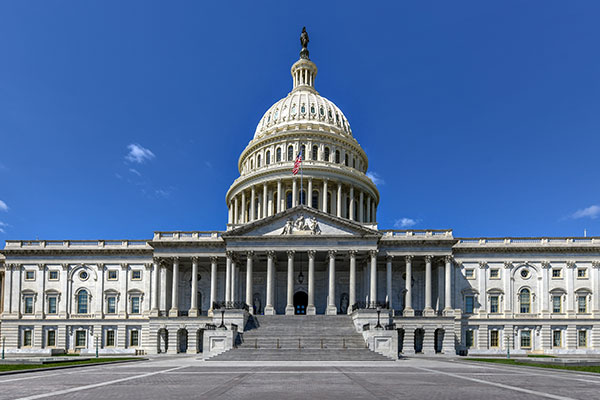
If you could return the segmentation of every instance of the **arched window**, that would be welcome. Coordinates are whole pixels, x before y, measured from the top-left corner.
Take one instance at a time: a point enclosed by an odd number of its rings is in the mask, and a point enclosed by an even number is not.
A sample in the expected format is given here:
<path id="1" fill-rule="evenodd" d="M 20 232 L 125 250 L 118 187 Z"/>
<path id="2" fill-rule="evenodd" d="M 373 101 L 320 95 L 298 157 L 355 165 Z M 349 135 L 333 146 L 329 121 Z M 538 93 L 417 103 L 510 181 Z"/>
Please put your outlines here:
<path id="1" fill-rule="evenodd" d="M 292 203 L 292 192 L 290 191 L 291 192 L 287 192 L 286 197 L 286 203 L 287 209 L 291 208 L 293 206 Z"/>
<path id="2" fill-rule="evenodd" d="M 305 158 L 306 160 L 306 149 L 305 145 L 303 145 L 301 147 L 301 151 L 303 161 Z"/>
<path id="3" fill-rule="evenodd" d="M 83 289 L 78 292 L 77 297 L 77 313 L 80 314 L 87 314 L 88 312 L 89 296 L 88 292 L 84 289 Z"/>
<path id="4" fill-rule="evenodd" d="M 261 157 L 260 153 L 257 157 L 257 168 L 260 168 L 261 166 Z"/>
<path id="5" fill-rule="evenodd" d="M 340 162 L 340 151 L 338 150 L 336 150 L 335 155 L 335 162 L 339 164 Z"/>
<path id="6" fill-rule="evenodd" d="M 353 168 L 356 168 L 356 161 L 357 160 L 353 159 Z"/>
<path id="7" fill-rule="evenodd" d="M 276 162 L 281 162 L 281 148 L 279 148 L 281 147 L 277 148 L 276 153 Z"/>
<path id="8" fill-rule="evenodd" d="M 292 145 L 289 145 L 287 151 L 287 160 L 289 161 L 293 161 L 294 159 L 294 150 Z"/>
<path id="9" fill-rule="evenodd" d="M 250 163 L 250 169 L 251 171 L 254 167 L 253 166 L 253 160 L 251 160 Z"/>
<path id="10" fill-rule="evenodd" d="M 345 154 L 345 166 L 348 166 L 349 165 L 349 161 L 348 154 Z"/>
<path id="11" fill-rule="evenodd" d="M 318 147 L 317 145 L 313 145 L 312 152 L 312 160 L 317 160 L 318 158 Z"/>
<path id="12" fill-rule="evenodd" d="M 519 297 L 520 303 L 520 313 L 530 313 L 531 311 L 531 298 L 530 291 L 525 288 L 520 291 Z"/>
<path id="13" fill-rule="evenodd" d="M 328 147 L 325 147 L 324 152 L 324 161 L 329 161 L 329 157 L 330 151 Z"/>
<path id="14" fill-rule="evenodd" d="M 266 165 L 270 165 L 271 160 L 271 156 L 270 151 L 267 151 L 266 154 L 265 161 Z"/>
<path id="15" fill-rule="evenodd" d="M 312 195 L 312 203 L 308 205 L 315 208 L 318 208 L 319 200 L 319 192 L 315 190 L 313 190 Z"/>

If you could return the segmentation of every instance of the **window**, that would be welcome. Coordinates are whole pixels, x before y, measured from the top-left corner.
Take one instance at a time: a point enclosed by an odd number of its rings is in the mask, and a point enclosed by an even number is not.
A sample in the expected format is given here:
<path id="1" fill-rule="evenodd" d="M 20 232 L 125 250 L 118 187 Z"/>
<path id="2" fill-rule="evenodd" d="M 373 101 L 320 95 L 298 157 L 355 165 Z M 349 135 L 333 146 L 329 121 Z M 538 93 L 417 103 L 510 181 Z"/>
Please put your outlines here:
<path id="1" fill-rule="evenodd" d="M 106 313 L 109 314 L 115 314 L 116 312 L 116 296 L 111 296 L 107 297 L 107 309 Z"/>
<path id="2" fill-rule="evenodd" d="M 498 313 L 499 311 L 499 297 L 498 295 L 494 295 L 490 297 L 490 313 Z"/>
<path id="3" fill-rule="evenodd" d="M 335 162 L 339 164 L 340 162 L 340 152 L 341 151 L 337 150 L 335 152 Z"/>
<path id="4" fill-rule="evenodd" d="M 316 112 L 314 104 L 311 104 L 310 110 L 311 112 L 311 114 L 315 114 Z"/>
<path id="5" fill-rule="evenodd" d="M 257 168 L 260 168 L 261 166 L 261 157 L 260 153 L 257 157 Z"/>
<path id="6" fill-rule="evenodd" d="M 32 345 L 32 330 L 28 329 L 23 331 L 23 346 L 26 347 L 31 347 Z"/>
<path id="7" fill-rule="evenodd" d="M 271 155 L 270 151 L 268 151 L 266 152 L 265 161 L 266 165 L 270 165 L 271 161 Z"/>
<path id="8" fill-rule="evenodd" d="M 114 347 L 115 345 L 115 331 L 111 329 L 106 331 L 106 346 L 109 347 Z"/>
<path id="9" fill-rule="evenodd" d="M 587 296 L 583 295 L 582 295 L 577 296 L 578 313 L 587 313 Z"/>
<path id="10" fill-rule="evenodd" d="M 253 160 L 250 160 L 250 169 L 251 171 L 254 167 Z"/>
<path id="11" fill-rule="evenodd" d="M 81 348 L 86 347 L 86 331 L 82 330 L 78 330 L 74 333 L 76 333 L 75 338 L 75 347 Z"/>
<path id="12" fill-rule="evenodd" d="M 348 166 L 349 165 L 349 161 L 348 154 L 345 154 L 345 156 L 344 160 L 345 166 Z"/>
<path id="13" fill-rule="evenodd" d="M 495 348 L 499 347 L 499 331 L 497 330 L 492 330 L 490 333 L 490 347 L 495 347 Z"/>
<path id="14" fill-rule="evenodd" d="M 474 273 L 474 269 L 470 268 L 469 269 L 465 269 L 465 277 L 468 279 L 474 279 L 475 275 Z"/>
<path id="15" fill-rule="evenodd" d="M 288 145 L 287 156 L 287 161 L 293 161 L 294 159 L 294 150 L 292 145 L 290 145 L 289 147 Z"/>
<path id="16" fill-rule="evenodd" d="M 530 304 L 530 291 L 527 289 L 522 289 L 519 295 L 520 305 L 520 313 L 530 313 L 531 309 Z"/>
<path id="17" fill-rule="evenodd" d="M 559 330 L 554 330 L 552 334 L 552 346 L 555 347 L 562 347 L 562 332 Z"/>
<path id="18" fill-rule="evenodd" d="M 520 347 L 524 349 L 530 349 L 531 347 L 531 331 L 529 330 L 523 330 L 522 332 L 521 330 L 520 343 Z"/>
<path id="19" fill-rule="evenodd" d="M 312 160 L 317 160 L 318 158 L 318 146 L 316 145 L 314 145 L 312 149 Z"/>
<path id="20" fill-rule="evenodd" d="M 587 278 L 587 268 L 578 268 L 577 271 L 577 278 L 579 279 L 583 279 Z"/>
<path id="21" fill-rule="evenodd" d="M 276 153 L 276 162 L 281 162 L 281 148 L 279 148 L 281 147 L 277 148 Z"/>
<path id="22" fill-rule="evenodd" d="M 118 278 L 118 271 L 116 270 L 109 270 L 107 279 L 110 280 L 117 280 Z"/>
<path id="23" fill-rule="evenodd" d="M 470 314 L 473 313 L 474 309 L 474 296 L 466 296 L 465 299 L 465 312 Z"/>
<path id="24" fill-rule="evenodd" d="M 306 147 L 307 146 L 303 145 L 301 147 L 301 152 L 302 160 L 306 159 Z"/>
<path id="25" fill-rule="evenodd" d="M 88 272 L 84 270 L 81 270 L 79 274 L 79 278 L 83 281 L 87 280 L 89 276 Z"/>
<path id="26" fill-rule="evenodd" d="M 315 208 L 318 208 L 319 198 L 319 192 L 313 190 L 312 197 L 312 203 L 308 205 Z"/>
<path id="27" fill-rule="evenodd" d="M 36 280 L 35 279 L 35 271 L 33 270 L 29 270 L 25 271 L 25 280 L 30 281 Z"/>
<path id="28" fill-rule="evenodd" d="M 497 268 L 493 268 L 491 269 L 490 270 L 490 279 L 499 279 L 500 277 L 499 269 Z"/>
<path id="29" fill-rule="evenodd" d="M 552 271 L 552 278 L 555 279 L 560 279 L 562 276 L 562 269 L 560 268 L 553 268 Z"/>
<path id="30" fill-rule="evenodd" d="M 530 273 L 528 269 L 527 268 L 523 268 L 520 272 L 520 274 L 523 279 L 527 279 L 530 275 Z"/>
<path id="31" fill-rule="evenodd" d="M 587 347 L 587 330 L 579 330 L 578 333 L 578 347 Z"/>
<path id="32" fill-rule="evenodd" d="M 552 312 L 555 313 L 561 313 L 562 311 L 562 306 L 561 297 L 563 297 L 559 295 L 556 295 L 552 296 Z"/>
<path id="33" fill-rule="evenodd" d="M 467 330 L 465 333 L 465 343 L 467 348 L 469 348 L 473 347 L 474 331 L 472 330 Z"/>
<path id="34" fill-rule="evenodd" d="M 86 290 L 81 290 L 77 295 L 77 313 L 80 314 L 87 314 L 88 312 L 88 294 Z"/>
<path id="35" fill-rule="evenodd" d="M 58 271 L 54 270 L 50 271 L 49 272 L 48 279 L 52 281 L 55 281 L 59 279 L 59 275 Z"/>
<path id="36" fill-rule="evenodd" d="M 23 313 L 26 314 L 33 314 L 34 312 L 34 297 L 32 296 L 25 296 L 24 299 L 24 308 Z"/>
<path id="37" fill-rule="evenodd" d="M 324 152 L 324 161 L 329 161 L 329 159 L 330 151 L 328 147 L 325 147 Z"/>
<path id="38" fill-rule="evenodd" d="M 130 343 L 129 343 L 131 347 L 135 347 L 139 346 L 139 331 L 137 330 L 131 330 L 130 333 Z"/>
<path id="39" fill-rule="evenodd" d="M 56 331 L 52 329 L 50 330 L 48 330 L 46 336 L 46 346 L 49 347 L 55 347 L 56 345 Z"/>
<path id="40" fill-rule="evenodd" d="M 132 275 L 131 279 L 134 280 L 141 280 L 142 278 L 142 271 L 140 270 L 132 270 Z"/>
<path id="41" fill-rule="evenodd" d="M 57 314 L 57 297 L 55 296 L 49 296 L 48 299 L 48 304 L 47 313 L 50 314 Z"/>
<path id="42" fill-rule="evenodd" d="M 140 297 L 138 296 L 134 296 L 132 297 L 131 298 L 131 314 L 139 314 L 140 312 Z"/>
<path id="43" fill-rule="evenodd" d="M 287 192 L 286 197 L 286 208 L 288 209 L 292 207 L 293 206 L 292 203 L 293 198 L 292 197 L 292 192 Z"/>

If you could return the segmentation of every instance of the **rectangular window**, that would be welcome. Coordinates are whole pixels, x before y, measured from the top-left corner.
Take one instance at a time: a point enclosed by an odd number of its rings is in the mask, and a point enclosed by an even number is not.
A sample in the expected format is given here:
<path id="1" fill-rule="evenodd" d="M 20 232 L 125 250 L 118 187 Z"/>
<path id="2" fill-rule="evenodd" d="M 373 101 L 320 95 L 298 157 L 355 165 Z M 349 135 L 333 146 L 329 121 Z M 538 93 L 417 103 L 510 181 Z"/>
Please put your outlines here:
<path id="1" fill-rule="evenodd" d="M 553 268 L 552 271 L 552 278 L 555 279 L 560 279 L 562 276 L 562 269 L 560 268 Z"/>
<path id="2" fill-rule="evenodd" d="M 579 296 L 577 297 L 578 311 L 580 313 L 587 313 L 587 296 Z"/>
<path id="3" fill-rule="evenodd" d="M 132 296 L 134 297 L 131 297 L 131 314 L 139 314 L 140 312 L 140 297 L 136 296 Z"/>
<path id="4" fill-rule="evenodd" d="M 55 281 L 59 280 L 59 272 L 55 270 L 50 270 L 48 276 L 48 280 Z"/>
<path id="5" fill-rule="evenodd" d="M 498 268 L 493 268 L 491 269 L 490 270 L 490 279 L 499 279 L 500 277 L 500 272 Z"/>
<path id="6" fill-rule="evenodd" d="M 583 348 L 587 347 L 587 331 L 585 330 L 579 330 L 578 333 L 578 347 L 583 347 Z"/>
<path id="7" fill-rule="evenodd" d="M 76 333 L 75 338 L 75 347 L 79 348 L 83 348 L 86 347 L 86 331 L 80 330 L 79 330 L 74 333 Z"/>
<path id="8" fill-rule="evenodd" d="M 555 330 L 554 332 L 553 330 L 552 342 L 552 346 L 555 347 L 562 347 L 562 332 L 559 330 Z"/>
<path id="9" fill-rule="evenodd" d="M 490 347 L 495 347 L 495 348 L 499 347 L 499 331 L 497 330 L 492 330 L 490 333 Z"/>
<path id="10" fill-rule="evenodd" d="M 467 348 L 472 348 L 473 346 L 474 331 L 472 330 L 467 330 L 465 333 L 465 343 Z"/>
<path id="11" fill-rule="evenodd" d="M 50 314 L 57 314 L 57 297 L 55 296 L 52 296 L 48 297 L 48 306 L 47 313 Z"/>
<path id="12" fill-rule="evenodd" d="M 474 279 L 475 275 L 475 273 L 474 269 L 470 268 L 471 269 L 465 269 L 465 277 L 468 279 Z"/>
<path id="13" fill-rule="evenodd" d="M 34 310 L 34 300 L 33 296 L 25 296 L 24 299 L 24 309 L 23 313 L 26 314 L 33 314 Z"/>
<path id="14" fill-rule="evenodd" d="M 587 278 L 587 268 L 578 268 L 577 271 L 577 278 L 579 279 L 583 279 Z"/>
<path id="15" fill-rule="evenodd" d="M 552 312 L 555 313 L 561 313 L 562 311 L 562 307 L 561 297 L 563 296 L 552 296 Z"/>
<path id="16" fill-rule="evenodd" d="M 24 330 L 23 333 L 23 346 L 26 347 L 31 347 L 32 345 L 32 330 Z"/>
<path id="17" fill-rule="evenodd" d="M 115 331 L 113 330 L 107 330 L 106 333 L 106 346 L 109 347 L 114 347 L 115 345 Z"/>
<path id="18" fill-rule="evenodd" d="M 499 296 L 495 295 L 490 297 L 490 313 L 498 313 L 499 311 Z"/>
<path id="19" fill-rule="evenodd" d="M 108 297 L 107 298 L 107 306 L 106 313 L 109 314 L 115 314 L 116 312 L 116 297 L 114 296 L 110 296 Z"/>
<path id="20" fill-rule="evenodd" d="M 49 330 L 47 331 L 46 342 L 46 346 L 49 347 L 55 347 L 56 345 L 56 331 L 54 330 Z"/>
<path id="21" fill-rule="evenodd" d="M 465 312 L 471 314 L 473 313 L 474 309 L 474 296 L 466 296 L 465 299 Z"/>
<path id="22" fill-rule="evenodd" d="M 142 278 L 142 271 L 140 270 L 134 270 L 130 273 L 132 273 L 131 278 L 133 280 L 141 280 Z"/>
<path id="23" fill-rule="evenodd" d="M 137 330 L 134 330 L 130 331 L 130 345 L 131 347 L 135 347 L 139 346 L 139 331 Z"/>
<path id="24" fill-rule="evenodd" d="M 116 270 L 108 270 L 107 280 L 117 280 L 118 278 L 118 271 Z"/>
<path id="25" fill-rule="evenodd" d="M 29 270 L 25 271 L 25 280 L 30 281 L 36 280 L 35 279 L 35 271 L 33 270 Z"/>
<path id="26" fill-rule="evenodd" d="M 525 331 L 521 331 L 520 342 L 520 347 L 523 349 L 530 349 L 531 347 L 531 331 L 527 330 L 523 330 Z"/>

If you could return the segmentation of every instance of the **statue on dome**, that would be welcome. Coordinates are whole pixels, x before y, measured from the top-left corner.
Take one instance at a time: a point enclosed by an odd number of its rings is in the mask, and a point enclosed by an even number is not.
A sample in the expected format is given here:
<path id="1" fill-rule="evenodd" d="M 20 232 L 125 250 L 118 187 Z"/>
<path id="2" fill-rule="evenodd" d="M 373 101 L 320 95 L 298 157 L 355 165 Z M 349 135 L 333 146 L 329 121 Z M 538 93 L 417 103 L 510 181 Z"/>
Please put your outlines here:
<path id="1" fill-rule="evenodd" d="M 300 58 L 307 59 L 309 59 L 309 52 L 307 48 L 309 41 L 309 37 L 305 27 L 303 27 L 302 32 L 300 36 L 300 40 L 302 48 L 300 52 Z"/>

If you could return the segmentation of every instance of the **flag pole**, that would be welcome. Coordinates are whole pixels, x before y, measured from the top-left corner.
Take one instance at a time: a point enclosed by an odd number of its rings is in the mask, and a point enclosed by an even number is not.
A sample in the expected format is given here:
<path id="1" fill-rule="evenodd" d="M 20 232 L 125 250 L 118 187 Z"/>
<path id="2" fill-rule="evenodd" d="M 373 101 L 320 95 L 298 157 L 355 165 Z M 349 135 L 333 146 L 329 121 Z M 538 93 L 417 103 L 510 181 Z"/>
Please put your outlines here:
<path id="1" fill-rule="evenodd" d="M 303 205 L 302 201 L 303 201 L 302 195 L 303 191 L 303 154 L 302 149 L 301 147 L 300 154 L 300 163 L 301 181 L 301 185 L 300 200 L 300 204 Z M 306 202 L 306 200 L 304 197 L 304 201 Z"/>

